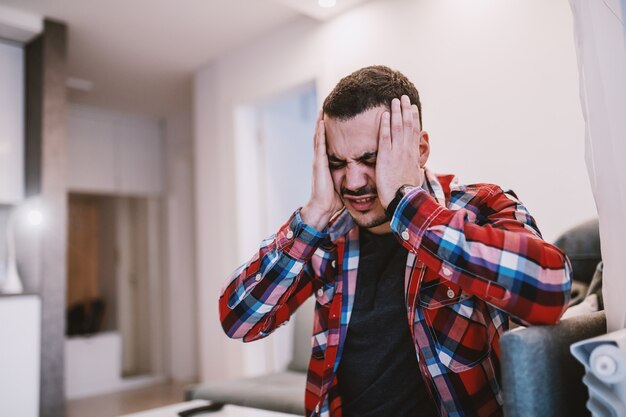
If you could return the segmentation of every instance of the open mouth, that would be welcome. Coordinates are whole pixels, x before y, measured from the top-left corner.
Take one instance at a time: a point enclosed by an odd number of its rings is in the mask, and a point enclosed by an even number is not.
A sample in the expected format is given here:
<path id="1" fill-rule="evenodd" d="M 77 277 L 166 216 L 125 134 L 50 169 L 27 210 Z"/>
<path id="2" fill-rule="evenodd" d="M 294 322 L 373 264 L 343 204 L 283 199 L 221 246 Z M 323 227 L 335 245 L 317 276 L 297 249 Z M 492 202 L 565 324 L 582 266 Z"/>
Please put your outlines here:
<path id="1" fill-rule="evenodd" d="M 351 196 L 345 196 L 344 194 L 344 198 L 356 211 L 366 211 L 371 209 L 375 202 L 376 196 L 357 197 Z"/>

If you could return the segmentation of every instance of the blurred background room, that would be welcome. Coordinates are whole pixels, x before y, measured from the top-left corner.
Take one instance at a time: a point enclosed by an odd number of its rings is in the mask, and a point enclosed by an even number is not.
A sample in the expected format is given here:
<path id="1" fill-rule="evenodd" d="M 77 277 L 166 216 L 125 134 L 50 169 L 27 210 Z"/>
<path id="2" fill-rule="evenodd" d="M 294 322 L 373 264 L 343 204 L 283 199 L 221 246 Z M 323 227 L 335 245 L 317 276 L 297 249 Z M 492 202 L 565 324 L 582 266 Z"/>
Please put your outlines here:
<path id="1" fill-rule="evenodd" d="M 323 99 L 340 78 L 365 65 L 382 64 L 404 72 L 416 85 L 422 98 L 424 127 L 431 135 L 430 170 L 456 173 L 463 182 L 492 182 L 513 189 L 534 215 L 546 241 L 552 241 L 569 228 L 597 216 L 584 156 L 585 121 L 581 107 L 572 11 L 567 0 L 337 0 L 336 7 L 322 8 L 316 0 L 0 0 L 0 289 L 0 409 L 17 410 L 9 417 L 111 417 L 183 401 L 185 386 L 283 370 L 291 360 L 293 329 L 291 324 L 261 342 L 245 344 L 225 338 L 218 319 L 217 297 L 226 278 L 309 196 L 314 122 Z"/>

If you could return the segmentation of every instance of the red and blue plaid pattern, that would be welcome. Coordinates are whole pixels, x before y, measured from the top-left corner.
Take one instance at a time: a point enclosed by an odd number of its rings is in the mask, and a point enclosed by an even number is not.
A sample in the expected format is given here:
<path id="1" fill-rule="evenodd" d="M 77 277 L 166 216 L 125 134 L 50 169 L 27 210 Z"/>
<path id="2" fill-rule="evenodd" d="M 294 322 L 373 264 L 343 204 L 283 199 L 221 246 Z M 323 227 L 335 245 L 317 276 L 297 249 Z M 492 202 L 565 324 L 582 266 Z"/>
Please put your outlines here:
<path id="1" fill-rule="evenodd" d="M 499 337 L 508 327 L 508 317 L 530 324 L 556 324 L 567 305 L 570 291 L 571 268 L 565 255 L 557 248 L 543 241 L 533 219 L 514 193 L 489 184 L 462 186 L 456 184 L 452 176 L 436 176 L 426 171 L 427 184 L 409 192 L 398 205 L 391 222 L 393 232 L 408 250 L 405 278 L 407 317 L 415 344 L 420 370 L 428 389 L 442 416 L 500 416 L 502 400 L 499 382 Z M 220 300 L 220 316 L 223 327 L 228 336 L 250 341 L 265 337 L 284 322 L 313 293 L 317 299 L 312 339 L 312 349 L 305 396 L 306 416 L 341 416 L 341 398 L 338 393 L 336 372 L 341 356 L 354 299 L 359 255 L 358 229 L 347 212 L 339 213 L 324 232 L 319 232 L 304 224 L 297 211 L 277 234 L 263 241 L 259 252 L 246 264 L 237 269 L 224 286 Z"/>

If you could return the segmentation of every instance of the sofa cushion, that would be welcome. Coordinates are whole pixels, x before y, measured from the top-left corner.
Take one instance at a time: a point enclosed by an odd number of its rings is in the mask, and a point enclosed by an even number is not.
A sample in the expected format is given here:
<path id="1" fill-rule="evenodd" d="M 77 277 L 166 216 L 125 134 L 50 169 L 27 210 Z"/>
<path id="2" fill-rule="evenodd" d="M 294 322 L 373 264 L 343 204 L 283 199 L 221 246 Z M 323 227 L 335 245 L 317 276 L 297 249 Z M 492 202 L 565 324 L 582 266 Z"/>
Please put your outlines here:
<path id="1" fill-rule="evenodd" d="M 189 399 L 202 399 L 217 403 L 230 404 L 300 415 L 305 415 L 304 400 L 306 373 L 286 371 L 284 372 L 252 378 L 245 378 L 205 384 L 193 387 L 190 391 Z"/>

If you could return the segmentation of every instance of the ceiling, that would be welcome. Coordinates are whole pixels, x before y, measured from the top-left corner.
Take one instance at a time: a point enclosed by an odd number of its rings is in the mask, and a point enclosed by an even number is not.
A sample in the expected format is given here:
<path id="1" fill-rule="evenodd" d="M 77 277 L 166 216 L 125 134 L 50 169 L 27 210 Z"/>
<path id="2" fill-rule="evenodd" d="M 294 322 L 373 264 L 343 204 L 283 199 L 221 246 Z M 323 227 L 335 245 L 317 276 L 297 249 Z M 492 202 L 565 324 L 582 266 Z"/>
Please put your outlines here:
<path id="1" fill-rule="evenodd" d="M 68 61 L 68 76 L 89 81 L 94 85 L 90 92 L 68 88 L 69 101 L 89 104 L 111 109 L 155 116 L 163 116 L 179 109 L 188 108 L 190 104 L 192 75 L 195 70 L 229 50 L 243 45 L 262 35 L 299 19 L 323 19 L 328 18 L 364 0 L 339 0 L 339 8 L 321 11 L 315 0 L 52 0 L 0 0 L 2 5 L 65 22 L 69 28 Z"/>

